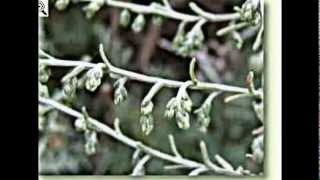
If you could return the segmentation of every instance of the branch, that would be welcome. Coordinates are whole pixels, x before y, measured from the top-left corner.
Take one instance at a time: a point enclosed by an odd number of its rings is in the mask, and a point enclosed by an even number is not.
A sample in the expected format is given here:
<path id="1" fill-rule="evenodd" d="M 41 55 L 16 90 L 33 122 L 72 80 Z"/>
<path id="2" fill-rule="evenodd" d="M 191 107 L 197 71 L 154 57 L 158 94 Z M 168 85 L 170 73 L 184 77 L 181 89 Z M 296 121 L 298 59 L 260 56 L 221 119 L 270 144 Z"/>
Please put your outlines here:
<path id="1" fill-rule="evenodd" d="M 204 164 L 191 160 L 181 157 L 173 156 L 152 148 L 128 137 L 121 133 L 121 134 L 114 130 L 108 126 L 102 123 L 97 120 L 87 116 L 87 122 L 91 127 L 95 129 L 99 132 L 106 134 L 136 150 L 136 152 L 140 152 L 141 151 L 151 156 L 174 163 L 178 166 L 182 167 L 199 169 L 191 174 L 193 174 L 211 170 L 217 174 L 234 175 L 232 176 L 239 175 L 244 175 L 240 172 L 236 171 L 232 171 L 228 169 L 224 169 L 219 167 L 211 162 L 209 158 L 206 146 L 202 140 L 200 144 L 201 150 L 205 164 Z M 80 118 L 83 117 L 83 114 L 53 100 L 43 97 L 39 97 L 39 103 L 52 107 L 58 110 L 76 118 Z M 140 163 L 140 165 L 144 163 L 149 160 L 150 156 L 145 156 Z M 140 153 L 135 153 L 136 155 Z"/>
<path id="2" fill-rule="evenodd" d="M 112 73 L 127 77 L 130 79 L 139 81 L 147 83 L 151 83 L 156 84 L 154 83 L 162 82 L 164 87 L 165 86 L 171 88 L 178 88 L 184 84 L 186 83 L 184 82 L 160 78 L 152 76 L 145 75 L 125 70 L 115 67 L 112 65 L 106 56 L 103 50 L 103 46 L 104 45 L 100 44 L 100 54 L 107 67 L 109 71 L 109 73 Z M 218 90 L 230 92 L 241 93 L 248 93 L 248 90 L 245 88 L 243 88 L 232 86 L 214 83 L 198 82 L 196 83 L 198 84 L 189 86 L 191 89 L 200 90 Z"/>
<path id="3" fill-rule="evenodd" d="M 184 165 L 184 166 L 192 168 L 196 168 L 204 166 L 203 164 L 195 161 L 183 158 L 178 158 L 176 157 L 162 152 L 147 146 L 138 141 L 132 139 L 122 134 L 117 133 L 116 131 L 112 129 L 108 126 L 90 117 L 88 120 L 89 123 L 100 132 L 106 134 L 123 143 L 134 149 L 139 149 L 144 152 L 158 158 L 172 162 L 176 164 Z M 39 103 L 49 106 L 50 106 L 58 110 L 76 118 L 80 118 L 83 117 L 82 113 L 81 113 L 70 108 L 53 100 L 47 98 L 39 97 Z"/>
<path id="4" fill-rule="evenodd" d="M 105 64 L 101 63 L 96 64 L 87 62 L 71 60 L 52 59 L 40 59 L 39 62 L 45 65 L 50 66 L 71 67 L 82 66 L 87 68 L 91 68 L 95 67 L 99 65 L 106 69 L 109 74 L 114 74 L 126 77 L 129 79 L 147 83 L 151 83 L 153 84 L 160 83 L 164 86 L 170 88 L 178 88 L 184 85 L 185 82 L 167 79 L 151 76 L 146 75 L 118 68 L 112 65 L 106 56 L 103 49 L 103 45 L 101 43 L 99 49 L 102 59 Z M 248 94 L 248 89 L 234 86 L 215 83 L 210 83 L 197 81 L 197 83 L 189 86 L 188 88 L 196 90 L 207 90 L 211 91 L 216 90 L 227 92 L 240 93 Z"/>

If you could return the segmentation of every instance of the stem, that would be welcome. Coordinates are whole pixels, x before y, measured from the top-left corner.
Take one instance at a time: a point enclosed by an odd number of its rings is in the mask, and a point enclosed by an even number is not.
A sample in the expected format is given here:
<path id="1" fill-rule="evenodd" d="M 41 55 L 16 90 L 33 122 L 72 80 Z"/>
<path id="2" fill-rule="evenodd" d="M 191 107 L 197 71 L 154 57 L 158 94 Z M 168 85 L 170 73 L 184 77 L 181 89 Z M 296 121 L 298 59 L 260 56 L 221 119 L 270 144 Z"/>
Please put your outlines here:
<path id="1" fill-rule="evenodd" d="M 148 93 L 143 100 L 141 104 L 144 105 L 150 101 L 151 101 L 154 96 L 158 93 L 163 86 L 163 83 L 159 82 L 155 84 L 154 84 L 152 88 L 150 89 Z"/>
<path id="2" fill-rule="evenodd" d="M 182 157 L 178 151 L 176 145 L 174 138 L 172 134 L 170 134 L 168 135 L 170 146 L 172 151 L 176 157 L 180 157 L 181 158 Z"/>
<path id="3" fill-rule="evenodd" d="M 240 13 L 236 13 L 222 14 L 215 14 L 206 12 L 203 10 L 193 2 L 190 2 L 189 5 L 190 8 L 197 14 L 201 16 L 209 21 L 214 22 L 219 22 L 224 21 L 235 20 L 240 19 Z"/>

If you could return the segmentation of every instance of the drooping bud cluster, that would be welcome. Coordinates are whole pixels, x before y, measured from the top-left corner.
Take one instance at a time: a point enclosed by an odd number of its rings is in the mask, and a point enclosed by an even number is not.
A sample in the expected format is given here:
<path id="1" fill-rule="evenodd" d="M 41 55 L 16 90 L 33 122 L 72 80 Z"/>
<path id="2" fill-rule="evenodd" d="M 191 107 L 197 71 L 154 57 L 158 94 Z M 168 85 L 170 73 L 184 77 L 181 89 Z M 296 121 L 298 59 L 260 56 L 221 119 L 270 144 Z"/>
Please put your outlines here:
<path id="1" fill-rule="evenodd" d="M 128 95 L 127 91 L 125 87 L 125 83 L 127 79 L 128 78 L 119 78 L 114 84 L 114 89 L 115 87 L 114 94 L 114 103 L 117 105 L 126 100 L 126 99 Z"/>
<path id="2" fill-rule="evenodd" d="M 195 51 L 199 49 L 203 45 L 204 37 L 203 30 L 202 32 L 201 26 L 198 25 L 198 22 L 186 35 L 185 30 L 185 22 L 182 22 L 179 26 L 177 32 L 175 36 L 172 44 L 172 48 L 179 54 L 183 56 L 187 56 L 191 54 Z"/>
<path id="3" fill-rule="evenodd" d="M 82 109 L 83 113 L 83 116 L 77 119 L 74 124 L 76 128 L 76 130 L 80 132 L 84 132 L 85 141 L 85 145 L 84 146 L 86 154 L 91 155 L 96 153 L 96 149 L 98 144 L 97 133 L 95 129 L 94 129 L 88 124 L 89 116 L 85 108 Z"/>
<path id="4" fill-rule="evenodd" d="M 95 131 L 85 131 L 85 142 L 86 140 L 85 147 L 85 152 L 89 155 L 95 154 L 96 153 L 97 145 L 98 145 L 97 132 Z"/>
<path id="5" fill-rule="evenodd" d="M 241 21 L 249 23 L 249 24 L 254 26 L 259 24 L 261 21 L 261 15 L 258 10 L 259 4 L 259 0 L 247 0 L 241 7 L 241 8 L 234 9 L 240 13 L 240 19 Z"/>
<path id="6" fill-rule="evenodd" d="M 215 97 L 221 93 L 217 92 L 214 92 L 209 95 L 201 106 L 201 107 L 195 110 L 194 113 L 197 117 L 197 121 L 200 128 L 200 131 L 205 132 L 206 132 L 211 120 L 210 116 L 210 112 L 212 108 L 212 102 Z"/>
<path id="7" fill-rule="evenodd" d="M 71 78 L 64 82 L 63 85 L 63 92 L 65 97 L 70 98 L 71 98 L 71 99 L 75 97 L 76 94 L 77 84 L 78 81 L 76 77 L 71 77 Z"/>
<path id="8" fill-rule="evenodd" d="M 202 132 L 206 132 L 207 128 L 209 125 L 211 119 L 210 118 L 211 102 L 209 102 L 205 101 L 202 106 L 194 111 L 194 115 L 195 113 L 196 115 L 197 122 L 200 127 L 200 129 Z"/>
<path id="9" fill-rule="evenodd" d="M 85 12 L 86 13 L 86 17 L 89 19 L 93 17 L 96 13 L 96 12 L 100 10 L 100 9 L 104 4 L 104 0 L 95 0 L 91 1 L 88 5 L 83 8 L 83 9 Z"/>
<path id="10" fill-rule="evenodd" d="M 154 127 L 154 122 L 152 114 L 152 111 L 154 106 L 152 102 L 153 101 L 146 101 L 141 103 L 141 108 L 140 110 L 141 114 L 140 121 L 141 129 L 143 133 L 143 134 L 148 135 L 150 134 Z"/>
<path id="11" fill-rule="evenodd" d="M 189 113 L 191 112 L 192 106 L 192 101 L 184 87 L 183 87 L 179 89 L 179 91 L 177 97 L 170 99 L 166 106 L 165 116 L 170 119 L 171 119 L 174 117 L 176 121 L 179 128 L 184 129 L 188 129 L 190 126 L 190 117 Z"/>
<path id="12" fill-rule="evenodd" d="M 141 32 L 144 27 L 146 23 L 146 22 L 145 18 L 143 14 L 139 14 L 134 20 L 131 26 L 131 29 L 136 33 L 137 33 Z"/>
<path id="13" fill-rule="evenodd" d="M 41 64 L 39 66 L 38 77 L 39 75 L 39 80 L 41 83 L 45 83 L 49 80 L 51 73 L 51 72 L 48 66 Z"/>
<path id="14" fill-rule="evenodd" d="M 70 1 L 71 0 L 58 0 L 55 2 L 55 6 L 57 10 L 61 11 L 66 9 Z"/>
<path id="15" fill-rule="evenodd" d="M 101 83 L 101 79 L 103 76 L 103 70 L 101 65 L 99 64 L 96 65 L 96 66 L 91 69 L 87 72 L 86 77 L 85 86 L 87 90 L 94 92 L 97 88 Z"/>

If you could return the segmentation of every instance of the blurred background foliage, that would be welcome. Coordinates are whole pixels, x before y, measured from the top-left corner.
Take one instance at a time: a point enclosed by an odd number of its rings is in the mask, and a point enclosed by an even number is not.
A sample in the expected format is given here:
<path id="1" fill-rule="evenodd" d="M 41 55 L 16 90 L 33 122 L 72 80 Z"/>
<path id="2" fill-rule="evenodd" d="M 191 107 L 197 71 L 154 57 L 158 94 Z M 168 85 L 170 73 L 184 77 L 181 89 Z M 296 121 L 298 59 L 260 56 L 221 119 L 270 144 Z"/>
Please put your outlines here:
<path id="1" fill-rule="evenodd" d="M 66 103 L 78 110 L 83 106 L 86 106 L 91 116 L 112 127 L 115 118 L 119 117 L 123 133 L 164 152 L 171 153 L 167 136 L 170 132 L 175 137 L 178 149 L 183 156 L 195 160 L 201 161 L 201 153 L 198 145 L 200 140 L 205 140 L 211 157 L 218 153 L 236 167 L 242 165 L 254 172 L 262 168 L 246 159 L 245 154 L 249 152 L 253 137 L 250 132 L 261 125 L 252 108 L 250 99 L 242 98 L 227 104 L 222 101 L 227 94 L 225 93 L 214 100 L 211 115 L 211 122 L 206 133 L 201 132 L 195 122 L 195 117 L 192 117 L 191 128 L 187 130 L 180 130 L 174 121 L 165 119 L 164 114 L 166 104 L 171 97 L 175 96 L 177 89 L 163 88 L 154 99 L 155 108 L 153 113 L 155 121 L 155 130 L 148 136 L 144 136 L 141 132 L 139 124 L 139 114 L 141 101 L 152 85 L 133 81 L 126 82 L 126 86 L 129 95 L 127 100 L 118 106 L 113 104 L 113 80 L 105 76 L 102 85 L 93 93 L 86 91 L 79 91 L 75 100 Z M 82 9 L 83 4 L 70 4 L 64 11 L 58 11 L 51 0 L 50 9 L 50 17 L 41 19 L 40 29 L 40 48 L 55 57 L 66 59 L 73 59 L 77 60 L 90 57 L 93 62 L 100 62 L 98 47 L 99 43 L 103 43 L 108 56 L 114 65 L 126 69 L 151 75 L 184 81 L 189 79 L 188 68 L 191 58 L 179 56 L 169 51 L 166 44 L 172 41 L 178 26 L 179 22 L 169 19 L 165 19 L 161 27 L 156 26 L 150 22 L 151 16 L 147 16 L 147 23 L 142 33 L 135 33 L 129 28 L 123 28 L 119 26 L 119 15 L 121 10 L 104 6 L 92 19 L 87 19 Z M 72 118 L 59 112 L 52 111 L 47 116 L 39 133 L 39 174 L 84 174 L 107 175 L 126 175 L 131 173 L 133 167 L 131 161 L 133 150 L 126 146 L 105 135 L 99 134 L 99 146 L 96 154 L 88 157 L 84 152 L 84 140 L 83 133 L 75 132 Z M 262 56 L 254 53 L 251 49 L 254 38 L 250 29 L 241 32 L 246 39 L 242 48 L 237 50 L 231 36 L 217 37 L 214 33 L 220 28 L 227 25 L 227 23 L 208 23 L 203 28 L 205 36 L 205 46 L 195 53 L 198 60 L 197 76 L 200 81 L 215 82 L 238 86 L 246 87 L 245 80 L 249 69 L 255 69 L 257 84 L 260 88 L 259 78 L 263 70 Z M 199 0 L 195 2 L 206 10 L 212 12 L 221 13 L 232 12 L 233 5 L 240 5 L 244 2 L 240 0 Z M 164 170 L 163 166 L 168 163 L 158 159 L 154 158 L 146 164 L 146 174 L 155 175 L 177 175 L 186 174 L 185 170 Z M 51 97 L 61 93 L 61 86 L 60 79 L 70 69 L 58 68 L 53 68 L 48 85 Z M 200 106 L 210 92 L 201 91 L 188 91 L 194 103 L 193 110 Z M 177 11 L 193 13 L 188 9 L 188 0 L 171 0 L 170 2 Z M 153 1 L 130 1 L 136 3 L 147 4 Z"/>

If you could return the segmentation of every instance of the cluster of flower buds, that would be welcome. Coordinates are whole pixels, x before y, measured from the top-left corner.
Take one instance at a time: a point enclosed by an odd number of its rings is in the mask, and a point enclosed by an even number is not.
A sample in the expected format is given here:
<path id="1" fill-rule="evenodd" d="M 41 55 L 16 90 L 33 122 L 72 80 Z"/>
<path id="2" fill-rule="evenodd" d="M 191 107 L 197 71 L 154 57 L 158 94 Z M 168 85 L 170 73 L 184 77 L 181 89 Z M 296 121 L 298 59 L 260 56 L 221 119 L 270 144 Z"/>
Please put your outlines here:
<path id="1" fill-rule="evenodd" d="M 84 12 L 85 10 L 86 16 L 89 19 L 93 17 L 96 13 L 96 12 L 100 10 L 100 8 L 104 5 L 105 1 L 103 0 L 91 0 L 91 1 L 88 5 L 83 8 Z"/>
<path id="2" fill-rule="evenodd" d="M 252 159 L 256 162 L 260 164 L 263 163 L 264 157 L 264 136 L 262 135 L 260 135 L 256 137 L 253 141 L 251 146 L 252 154 Z"/>
<path id="3" fill-rule="evenodd" d="M 71 78 L 64 82 L 63 85 L 63 90 L 64 96 L 70 98 L 74 98 L 76 94 L 77 85 L 78 79 L 77 81 L 77 77 L 71 77 Z"/>
<path id="4" fill-rule="evenodd" d="M 202 30 L 198 23 L 187 33 L 185 33 L 185 22 L 182 22 L 179 26 L 177 32 L 175 36 L 172 44 L 172 48 L 180 55 L 184 56 L 188 56 L 197 50 L 200 49 L 203 44 L 204 39 L 204 35 Z"/>
<path id="5" fill-rule="evenodd" d="M 61 11 L 66 9 L 70 2 L 70 0 L 58 0 L 55 2 L 55 6 L 57 10 Z"/>
<path id="6" fill-rule="evenodd" d="M 86 77 L 85 86 L 87 90 L 92 91 L 92 92 L 96 90 L 99 85 L 101 84 L 101 80 L 103 76 L 103 73 L 102 64 L 97 64 L 96 66 L 91 69 L 87 72 Z"/>
<path id="7" fill-rule="evenodd" d="M 192 101 L 187 92 L 185 88 L 181 87 L 179 90 L 177 97 L 170 99 L 166 106 L 165 116 L 169 119 L 175 118 L 176 121 L 179 128 L 184 129 L 188 129 L 190 126 L 190 117 L 189 113 L 191 112 L 192 106 Z"/>
<path id="8" fill-rule="evenodd" d="M 128 95 L 128 93 L 125 87 L 125 83 L 127 79 L 127 78 L 123 77 L 123 78 L 116 79 L 118 80 L 114 83 L 114 89 L 115 87 L 114 94 L 114 104 L 118 105 L 119 104 L 126 100 L 126 99 Z"/>
<path id="9" fill-rule="evenodd" d="M 259 6 L 260 0 L 248 0 L 240 7 L 242 8 L 236 7 L 235 6 L 235 10 L 240 13 L 240 19 L 241 21 L 249 23 L 249 24 L 254 26 L 259 24 L 260 23 L 262 18 L 261 19 L 261 15 L 259 12 Z"/>
<path id="10" fill-rule="evenodd" d="M 41 83 L 45 83 L 49 80 L 51 73 L 51 72 L 48 66 L 41 64 L 39 66 L 38 77 L 39 75 L 39 80 Z"/>
<path id="11" fill-rule="evenodd" d="M 82 132 L 84 132 L 85 138 L 85 152 L 89 155 L 96 153 L 96 149 L 98 144 L 97 133 L 93 128 L 89 126 L 88 122 L 89 116 L 84 107 L 82 110 L 84 115 L 76 120 L 74 125 L 75 125 L 77 131 Z"/>
<path id="12" fill-rule="evenodd" d="M 152 114 L 152 111 L 154 106 L 152 102 L 153 101 L 143 101 L 141 104 L 141 108 L 140 110 L 141 114 L 140 121 L 141 129 L 143 133 L 143 134 L 148 135 L 151 133 L 154 127 L 154 122 Z"/>

